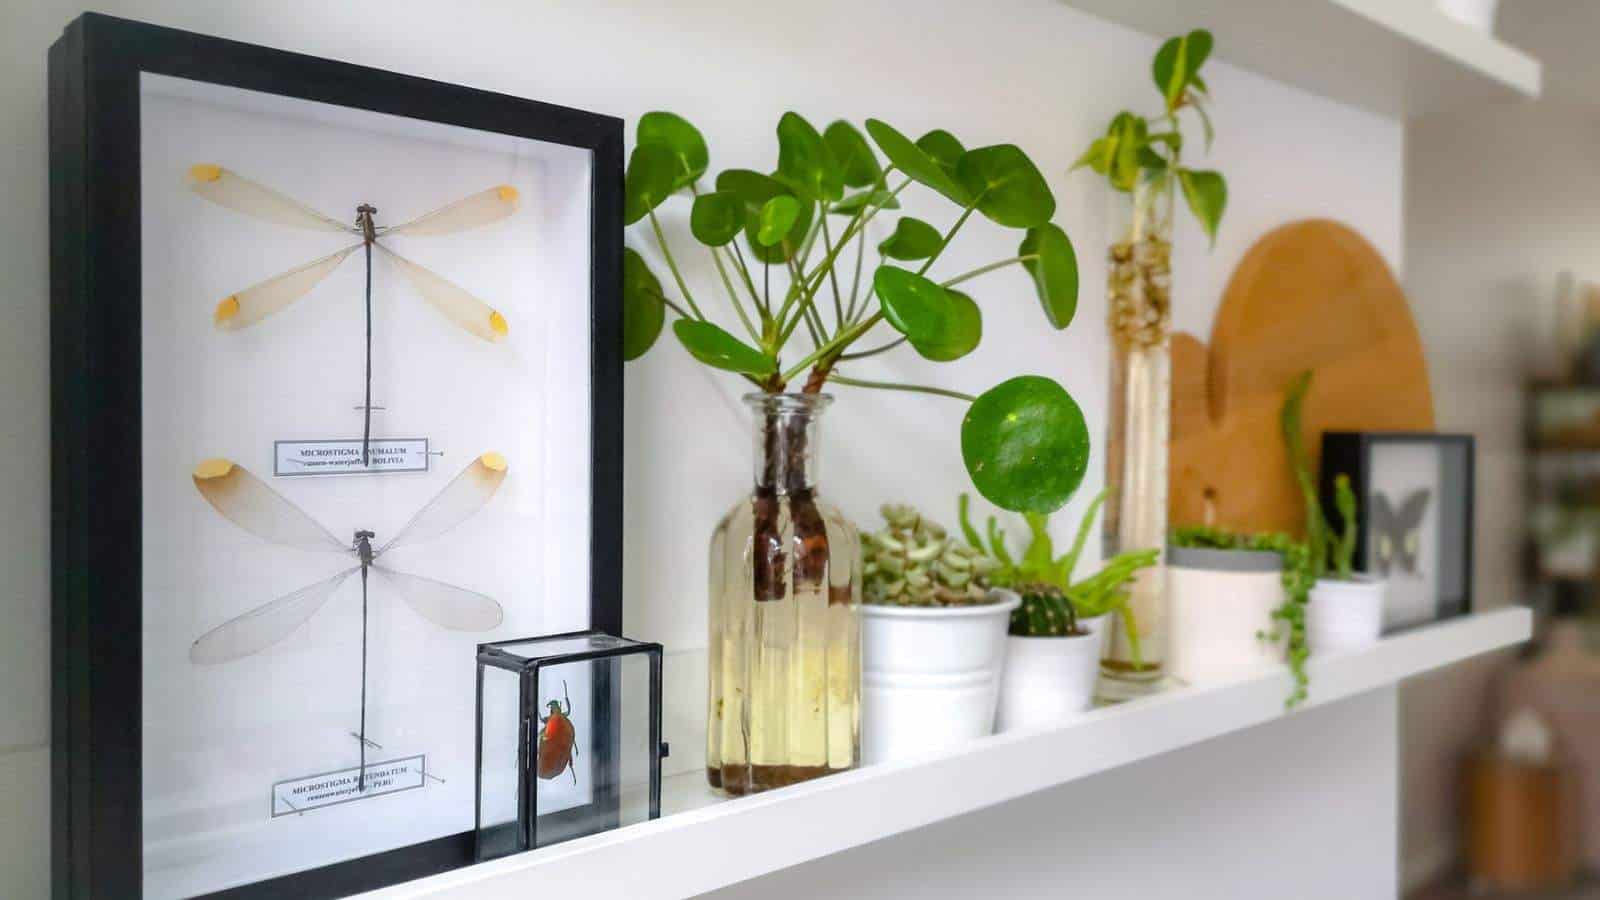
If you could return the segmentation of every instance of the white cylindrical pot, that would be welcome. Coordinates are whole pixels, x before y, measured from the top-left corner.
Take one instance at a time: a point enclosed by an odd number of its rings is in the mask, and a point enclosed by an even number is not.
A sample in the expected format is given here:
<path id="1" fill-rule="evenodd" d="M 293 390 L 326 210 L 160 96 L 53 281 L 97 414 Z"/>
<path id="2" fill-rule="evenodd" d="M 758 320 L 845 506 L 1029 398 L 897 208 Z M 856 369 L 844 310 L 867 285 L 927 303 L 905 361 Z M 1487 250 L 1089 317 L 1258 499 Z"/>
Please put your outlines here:
<path id="1" fill-rule="evenodd" d="M 1306 615 L 1307 642 L 1311 651 L 1317 655 L 1348 652 L 1371 646 L 1377 642 L 1382 631 L 1386 581 L 1358 574 L 1351 580 L 1321 578 L 1311 590 Z"/>
<path id="2" fill-rule="evenodd" d="M 1499 0 L 1437 0 L 1437 8 L 1447 16 L 1486 34 L 1492 33 Z"/>
<path id="3" fill-rule="evenodd" d="M 1066 637 L 1007 637 L 1007 649 L 996 720 L 996 730 L 1001 731 L 1047 726 L 1069 720 L 1090 709 L 1099 672 L 1099 661 L 1106 631 L 1102 618 L 1078 622 L 1089 634 Z"/>
<path id="4" fill-rule="evenodd" d="M 1010 615 L 1022 600 L 1011 591 L 994 590 L 996 602 L 966 607 L 912 607 L 863 604 L 862 756 L 866 763 L 890 761 L 951 748 L 992 732 Z"/>
<path id="5" fill-rule="evenodd" d="M 1200 683 L 1231 678 L 1284 665 L 1283 640 L 1267 641 L 1260 636 L 1273 630 L 1272 614 L 1284 603 L 1286 595 L 1282 582 L 1282 555 L 1271 552 L 1172 547 L 1168 549 L 1167 576 L 1169 619 L 1167 668 L 1172 675 L 1188 683 Z"/>

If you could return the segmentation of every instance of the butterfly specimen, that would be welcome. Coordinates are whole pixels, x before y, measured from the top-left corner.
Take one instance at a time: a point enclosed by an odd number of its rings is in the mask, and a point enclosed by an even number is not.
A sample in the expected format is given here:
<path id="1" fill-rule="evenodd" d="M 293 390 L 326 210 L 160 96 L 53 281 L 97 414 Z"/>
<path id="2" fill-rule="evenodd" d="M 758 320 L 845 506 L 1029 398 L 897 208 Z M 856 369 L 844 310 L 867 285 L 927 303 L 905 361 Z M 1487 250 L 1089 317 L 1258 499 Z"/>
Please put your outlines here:
<path id="1" fill-rule="evenodd" d="M 378 209 L 367 203 L 357 205 L 352 223 L 342 223 L 275 191 L 213 163 L 192 165 L 187 178 L 192 190 L 209 201 L 265 222 L 294 228 L 339 233 L 358 238 L 357 242 L 224 298 L 212 314 L 216 328 L 229 331 L 247 328 L 290 306 L 338 268 L 343 261 L 360 248 L 365 259 L 365 379 L 362 451 L 363 466 L 368 464 L 372 406 L 372 251 L 375 246 L 389 256 L 419 294 L 454 324 L 482 339 L 496 343 L 510 331 L 503 315 L 447 279 L 394 253 L 380 240 L 393 235 L 442 235 L 479 227 L 510 216 L 518 208 L 518 191 L 510 185 L 494 186 L 399 225 L 378 225 Z"/>
<path id="2" fill-rule="evenodd" d="M 1418 573 L 1418 560 L 1420 548 L 1420 527 L 1431 493 L 1429 489 L 1418 489 L 1408 494 L 1397 511 L 1384 493 L 1374 491 L 1372 500 L 1371 522 L 1377 567 L 1382 576 L 1388 576 L 1394 570 L 1401 573 L 1414 575 Z"/>
<path id="3" fill-rule="evenodd" d="M 189 657 L 194 664 L 220 664 L 252 655 L 284 640 L 311 618 L 351 576 L 360 573 L 362 620 L 361 714 L 359 731 L 354 734 L 361 746 L 358 791 L 364 789 L 366 738 L 368 575 L 376 571 L 420 616 L 447 629 L 474 632 L 490 630 L 502 623 L 503 609 L 493 598 L 467 589 L 420 576 L 398 572 L 378 562 L 390 549 L 439 537 L 473 516 L 493 497 L 507 474 L 507 461 L 498 453 L 488 452 L 473 460 L 384 545 L 374 547 L 375 532 L 358 528 L 349 542 L 341 541 L 317 521 L 240 466 L 226 459 L 210 459 L 195 467 L 192 478 L 199 492 L 220 514 L 248 532 L 270 543 L 306 550 L 336 553 L 353 557 L 357 564 L 235 617 L 203 634 L 190 648 Z"/>

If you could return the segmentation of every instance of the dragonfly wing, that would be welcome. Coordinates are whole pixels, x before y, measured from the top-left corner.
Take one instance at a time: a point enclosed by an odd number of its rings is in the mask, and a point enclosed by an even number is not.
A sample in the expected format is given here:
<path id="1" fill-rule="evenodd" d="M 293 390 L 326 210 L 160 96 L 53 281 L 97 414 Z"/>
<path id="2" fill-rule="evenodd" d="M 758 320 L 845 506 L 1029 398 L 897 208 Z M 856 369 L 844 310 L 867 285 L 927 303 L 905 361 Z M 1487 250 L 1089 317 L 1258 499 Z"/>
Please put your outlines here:
<path id="1" fill-rule="evenodd" d="M 349 549 L 306 513 L 277 493 L 242 467 L 226 459 L 210 459 L 198 465 L 191 476 L 200 493 L 220 514 L 248 532 L 272 543 L 308 550 L 345 551 Z"/>
<path id="2" fill-rule="evenodd" d="M 508 465 L 504 457 L 493 451 L 482 454 L 467 466 L 414 516 L 379 552 L 402 544 L 422 542 L 446 533 L 479 511 L 494 495 L 506 476 Z"/>
<path id="3" fill-rule="evenodd" d="M 192 663 L 208 665 L 233 661 L 259 652 L 287 638 L 317 611 L 347 578 L 360 569 L 356 566 L 286 595 L 228 621 L 204 634 L 191 645 L 189 656 Z"/>
<path id="4" fill-rule="evenodd" d="M 215 164 L 196 164 L 189 169 L 188 182 L 191 190 L 214 203 L 260 220 L 285 226 L 311 230 L 350 233 L 360 233 L 354 226 L 341 223 L 273 190 Z"/>
<path id="5" fill-rule="evenodd" d="M 432 306 L 461 328 L 486 341 L 499 342 L 509 333 L 508 323 L 501 314 L 460 287 L 433 272 L 398 255 L 383 247 L 413 286 Z"/>
<path id="6" fill-rule="evenodd" d="M 458 631 L 481 632 L 498 627 L 504 619 L 503 609 L 495 600 L 483 594 L 443 582 L 378 566 L 373 566 L 384 578 L 394 584 L 411 608 L 428 620 L 445 628 Z"/>
<path id="7" fill-rule="evenodd" d="M 303 296 L 335 270 L 350 254 L 363 245 L 356 244 L 316 260 L 232 295 L 219 302 L 214 312 L 214 323 L 220 330 L 237 330 L 250 326 L 287 307 Z"/>
<path id="8" fill-rule="evenodd" d="M 405 223 L 386 229 L 384 234 L 429 235 L 447 234 L 479 227 L 509 217 L 519 207 L 519 191 L 510 185 L 500 185 L 474 194 Z"/>

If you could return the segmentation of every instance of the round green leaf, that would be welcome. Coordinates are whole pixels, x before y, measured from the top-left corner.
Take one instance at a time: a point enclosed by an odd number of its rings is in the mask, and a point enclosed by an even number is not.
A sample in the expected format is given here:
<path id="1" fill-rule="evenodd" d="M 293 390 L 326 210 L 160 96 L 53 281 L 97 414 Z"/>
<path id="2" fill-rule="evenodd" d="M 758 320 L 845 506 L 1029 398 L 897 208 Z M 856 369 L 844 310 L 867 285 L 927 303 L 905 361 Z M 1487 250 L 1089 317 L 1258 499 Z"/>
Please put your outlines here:
<path id="1" fill-rule="evenodd" d="M 823 138 L 809 122 L 796 113 L 788 112 L 781 117 L 777 129 L 779 152 L 778 179 L 789 185 L 803 196 L 815 200 L 830 202 L 842 199 L 844 183 L 842 171 Z"/>
<path id="2" fill-rule="evenodd" d="M 997 506 L 1011 511 L 1049 514 L 1065 505 L 1081 482 L 1087 467 L 1090 444 L 1083 413 L 1068 392 L 1053 380 L 1039 376 L 1020 376 L 999 384 L 974 400 L 961 426 L 962 455 L 970 477 L 981 494 Z"/>
<path id="3" fill-rule="evenodd" d="M 969 193 L 940 166 L 930 155 L 888 124 L 876 119 L 868 119 L 865 126 L 869 134 L 892 164 L 910 178 L 936 191 L 962 206 L 966 206 L 969 201 Z"/>
<path id="4" fill-rule="evenodd" d="M 950 361 L 961 358 L 976 349 L 982 339 L 982 318 L 980 309 L 970 296 L 958 291 L 945 288 L 945 292 L 949 299 L 949 305 L 944 324 L 937 336 L 920 340 L 911 338 L 911 343 L 921 356 L 932 361 Z"/>
<path id="5" fill-rule="evenodd" d="M 668 148 L 675 158 L 674 189 L 680 189 L 694 183 L 708 169 L 709 157 L 706 143 L 700 132 L 686 120 L 673 113 L 656 111 L 644 114 L 637 123 L 637 145 L 656 143 Z"/>
<path id="6" fill-rule="evenodd" d="M 936 129 L 925 134 L 916 141 L 916 146 L 926 152 L 950 177 L 955 178 L 955 171 L 960 158 L 965 152 L 964 146 L 948 130 Z"/>
<path id="7" fill-rule="evenodd" d="M 900 209 L 900 204 L 890 191 L 878 189 L 858 192 L 846 197 L 842 200 L 829 206 L 827 211 L 831 214 L 854 215 L 869 204 L 880 206 L 885 209 Z"/>
<path id="8" fill-rule="evenodd" d="M 824 141 L 839 166 L 844 185 L 859 188 L 875 186 L 881 182 L 883 177 L 882 169 L 871 148 L 858 130 L 847 121 L 837 120 L 828 125 L 823 134 Z"/>
<path id="9" fill-rule="evenodd" d="M 937 229 L 927 223 L 909 216 L 905 216 L 898 220 L 894 233 L 878 245 L 879 252 L 890 258 L 905 261 L 925 259 L 932 256 L 939 251 L 943 238 Z"/>
<path id="10" fill-rule="evenodd" d="M 751 209 L 757 209 L 774 197 L 791 193 L 790 189 L 776 179 L 759 172 L 743 169 L 729 169 L 718 174 L 716 181 L 717 191 L 729 191 L 736 195 Z"/>
<path id="11" fill-rule="evenodd" d="M 997 224 L 1009 227 L 1030 228 L 1048 223 L 1055 210 L 1055 200 L 1044 178 L 1024 152 L 1014 145 L 1005 144 L 974 149 L 963 154 L 957 166 L 957 178 L 976 203 L 977 209 Z"/>
<path id="12" fill-rule="evenodd" d="M 691 209 L 690 228 L 695 238 L 707 246 L 720 247 L 732 240 L 742 228 L 746 219 L 746 208 L 738 196 L 730 191 L 718 191 L 697 196 Z"/>
<path id="13" fill-rule="evenodd" d="M 1049 322 L 1057 331 L 1068 326 L 1075 313 L 1079 284 L 1079 274 L 1075 251 L 1066 233 L 1058 226 L 1052 223 L 1029 229 L 1018 250 L 1019 256 L 1036 256 L 1036 259 L 1025 260 L 1023 264 L 1034 280 L 1037 294 Z"/>
<path id="14" fill-rule="evenodd" d="M 772 198 L 762 206 L 757 216 L 756 241 L 763 246 L 770 247 L 776 245 L 788 235 L 799 215 L 801 203 L 792 196 L 785 195 Z"/>
<path id="15" fill-rule="evenodd" d="M 771 376 L 776 370 L 776 361 L 738 339 L 723 329 L 710 322 L 681 318 L 673 323 L 673 330 L 682 345 L 699 361 L 716 368 L 761 377 Z"/>
<path id="16" fill-rule="evenodd" d="M 874 275 L 874 288 L 882 307 L 887 321 L 896 329 L 913 341 L 937 341 L 946 330 L 946 320 L 952 315 L 950 299 L 945 289 L 928 279 L 904 269 L 885 265 L 878 268 Z"/>
<path id="17" fill-rule="evenodd" d="M 627 362 L 641 357 L 654 345 L 664 325 L 665 307 L 660 282 L 649 270 L 643 259 L 634 250 L 625 247 L 623 251 L 622 293 L 623 324 L 623 357 Z"/>
<path id="18" fill-rule="evenodd" d="M 771 200 L 748 212 L 745 230 L 746 241 L 752 253 L 758 261 L 768 264 L 782 264 L 799 252 L 812 223 L 815 214 L 816 204 L 794 198 L 792 194 L 785 194 L 779 196 L 797 202 L 796 217 L 787 232 L 771 245 L 763 244 L 760 239 L 762 213 Z"/>
<path id="19" fill-rule="evenodd" d="M 624 183 L 624 224 L 630 225 L 640 220 L 653 210 L 675 190 L 675 171 L 678 163 L 672 152 L 663 143 L 638 144 L 630 156 Z"/>
<path id="20" fill-rule="evenodd" d="M 1216 234 L 1227 203 L 1227 189 L 1225 180 L 1219 172 L 1181 169 L 1177 173 L 1187 204 L 1200 223 L 1214 246 Z"/>

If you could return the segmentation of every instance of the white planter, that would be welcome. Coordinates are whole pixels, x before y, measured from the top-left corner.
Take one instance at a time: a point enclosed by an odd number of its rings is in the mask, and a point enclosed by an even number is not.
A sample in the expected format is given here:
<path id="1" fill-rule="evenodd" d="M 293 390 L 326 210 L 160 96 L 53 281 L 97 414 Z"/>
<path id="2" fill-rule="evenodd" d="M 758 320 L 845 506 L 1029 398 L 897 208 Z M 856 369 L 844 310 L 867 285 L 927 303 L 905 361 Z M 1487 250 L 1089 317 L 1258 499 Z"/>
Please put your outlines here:
<path id="1" fill-rule="evenodd" d="M 1492 33 L 1499 0 L 1437 0 L 1437 8 L 1447 16 L 1486 34 Z"/>
<path id="2" fill-rule="evenodd" d="M 1358 574 L 1353 580 L 1320 579 L 1310 593 L 1306 614 L 1307 642 L 1313 654 L 1343 653 L 1370 646 L 1378 641 L 1383 625 L 1386 588 L 1386 582 Z"/>
<path id="3" fill-rule="evenodd" d="M 1010 614 L 1022 600 L 1011 591 L 994 590 L 996 602 L 974 607 L 904 607 L 863 604 L 862 754 L 866 763 L 886 762 L 954 747 L 992 732 Z"/>
<path id="4" fill-rule="evenodd" d="M 1007 647 L 995 728 L 1000 731 L 1044 726 L 1072 719 L 1091 708 L 1106 629 L 1102 619 L 1079 621 L 1089 634 L 1070 637 L 1006 637 Z"/>
<path id="5" fill-rule="evenodd" d="M 1281 576 L 1282 560 L 1279 554 L 1268 552 L 1182 548 L 1169 548 L 1166 568 L 1169 614 L 1167 665 L 1170 673 L 1185 682 L 1196 683 L 1228 679 L 1280 666 L 1284 664 L 1283 641 L 1269 642 L 1258 636 L 1273 629 L 1272 613 L 1286 600 Z"/>

